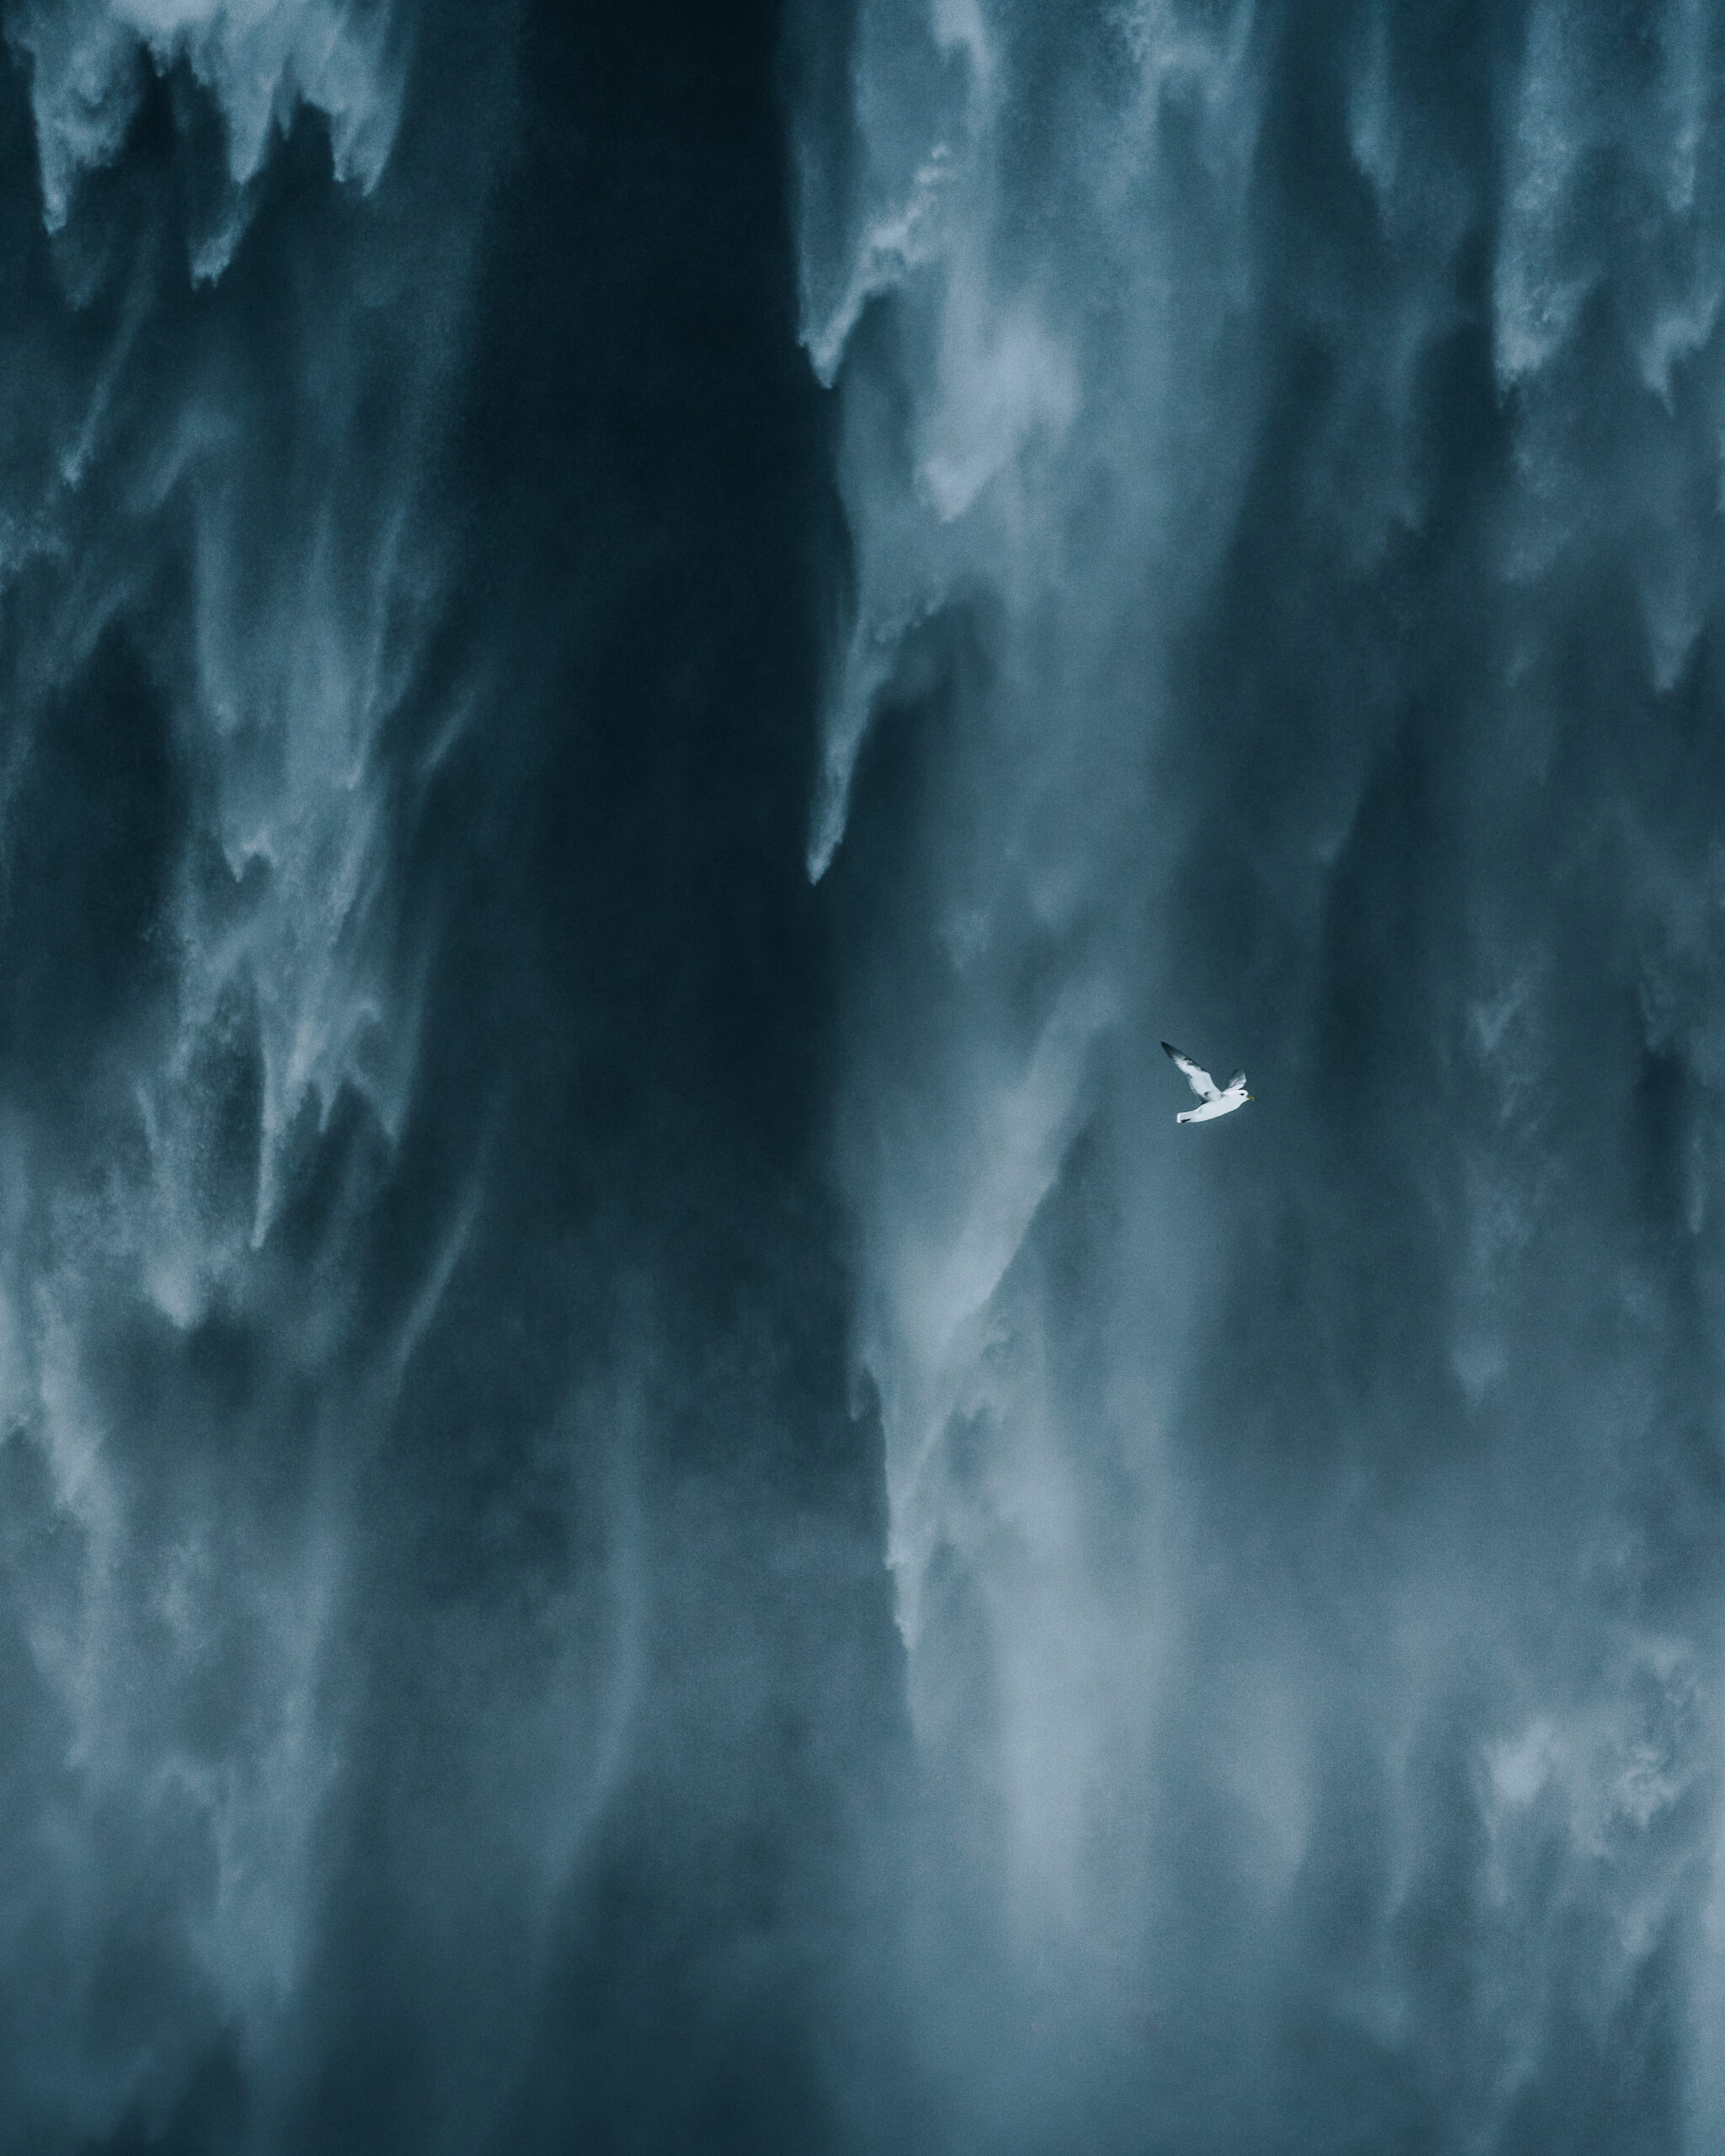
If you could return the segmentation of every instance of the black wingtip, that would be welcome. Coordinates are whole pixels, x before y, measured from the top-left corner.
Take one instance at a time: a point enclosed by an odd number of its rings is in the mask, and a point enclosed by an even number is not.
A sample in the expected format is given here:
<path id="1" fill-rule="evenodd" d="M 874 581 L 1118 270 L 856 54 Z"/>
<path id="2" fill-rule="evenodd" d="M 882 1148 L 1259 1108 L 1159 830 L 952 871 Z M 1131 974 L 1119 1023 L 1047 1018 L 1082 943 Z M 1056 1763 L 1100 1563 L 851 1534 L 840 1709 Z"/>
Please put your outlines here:
<path id="1" fill-rule="evenodd" d="M 1161 1043 L 1166 1054 L 1172 1059 L 1178 1059 L 1179 1053 L 1172 1044 L 1164 1040 Z"/>

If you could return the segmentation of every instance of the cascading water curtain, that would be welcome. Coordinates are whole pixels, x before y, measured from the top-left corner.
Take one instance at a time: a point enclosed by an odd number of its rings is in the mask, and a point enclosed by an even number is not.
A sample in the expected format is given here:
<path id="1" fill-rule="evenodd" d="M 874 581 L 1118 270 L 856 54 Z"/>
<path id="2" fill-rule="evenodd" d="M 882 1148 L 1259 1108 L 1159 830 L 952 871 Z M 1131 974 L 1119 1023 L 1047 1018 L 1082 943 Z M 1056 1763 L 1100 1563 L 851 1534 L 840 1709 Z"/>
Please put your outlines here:
<path id="1" fill-rule="evenodd" d="M 1713 2156 L 1725 2143 L 1725 7 L 1695 0 L 0 0 L 0 2156 Z M 1163 1041 L 1252 1086 L 1241 1113 L 1193 1128 Z"/>
<path id="2" fill-rule="evenodd" d="M 883 1408 L 895 1597 L 929 1821 L 915 1938 L 930 2062 L 969 2148 L 1703 2152 L 1725 2143 L 1725 1872 L 1719 1868 L 1725 1108 L 1725 15 L 1706 4 L 1284 4 L 1260 0 L 862 0 L 798 13 L 792 77 L 805 349 L 836 397 L 851 587 L 833 651 L 809 859 L 848 937 L 837 1163 L 861 1239 L 853 1353 Z M 1244 1113 L 1188 1131 L 1161 1038 L 1252 1084 Z"/>
<path id="3" fill-rule="evenodd" d="M 830 1015 L 825 926 L 802 862 L 820 662 L 818 592 L 837 530 L 819 392 L 798 344 L 772 7 L 366 0 L 0 0 L 0 2156 L 553 2156 L 569 2148 L 724 2149 L 903 2143 L 892 1825 L 904 1721 L 879 1518 L 878 1431 L 848 1412 L 844 1234 L 821 1164 Z"/>
<path id="4" fill-rule="evenodd" d="M 444 232 L 409 254 L 387 211 L 403 65 L 397 29 L 379 9 L 23 3 L 5 9 L 3 476 L 0 476 L 0 942 L 3 942 L 0 1325 L 7 1780 L 0 2073 L 6 2148 L 80 2147 L 172 2111 L 190 2079 L 223 2114 L 222 2047 L 244 2057 L 280 2021 L 303 1975 L 319 1881 L 311 1834 L 339 1753 L 339 1683 L 329 1659 L 346 1553 L 331 1498 L 366 1426 L 330 1373 L 373 1383 L 334 1283 L 365 1183 L 366 1136 L 397 1134 L 414 1046 L 412 941 L 396 916 L 378 741 L 406 709 L 441 565 L 413 481 L 438 405 L 439 358 L 460 307 L 472 221 L 455 202 Z M 349 1126 L 344 1167 L 296 1222 L 278 1218 L 284 1176 L 334 1118 Z M 419 287 L 412 328 L 356 291 L 407 275 Z M 329 1279 L 292 1261 L 294 1241 L 317 1245 Z M 296 163 L 309 203 L 280 215 Z M 273 210 L 258 246 L 240 247 L 259 209 Z"/>

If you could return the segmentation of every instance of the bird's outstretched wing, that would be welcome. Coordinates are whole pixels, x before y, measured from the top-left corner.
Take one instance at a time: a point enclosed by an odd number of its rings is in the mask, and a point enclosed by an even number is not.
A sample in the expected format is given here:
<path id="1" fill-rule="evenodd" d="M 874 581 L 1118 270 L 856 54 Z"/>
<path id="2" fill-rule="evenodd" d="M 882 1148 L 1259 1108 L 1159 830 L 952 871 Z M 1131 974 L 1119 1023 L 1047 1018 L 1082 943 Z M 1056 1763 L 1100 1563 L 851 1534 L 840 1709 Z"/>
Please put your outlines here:
<path id="1" fill-rule="evenodd" d="M 1219 1091 L 1209 1073 L 1164 1040 L 1162 1043 L 1166 1053 L 1186 1077 L 1194 1091 L 1201 1101 L 1208 1102 L 1220 1097 Z"/>
<path id="2" fill-rule="evenodd" d="M 1225 1091 L 1231 1091 L 1243 1088 L 1246 1080 L 1246 1072 L 1242 1069 L 1236 1071 L 1230 1079 Z"/>

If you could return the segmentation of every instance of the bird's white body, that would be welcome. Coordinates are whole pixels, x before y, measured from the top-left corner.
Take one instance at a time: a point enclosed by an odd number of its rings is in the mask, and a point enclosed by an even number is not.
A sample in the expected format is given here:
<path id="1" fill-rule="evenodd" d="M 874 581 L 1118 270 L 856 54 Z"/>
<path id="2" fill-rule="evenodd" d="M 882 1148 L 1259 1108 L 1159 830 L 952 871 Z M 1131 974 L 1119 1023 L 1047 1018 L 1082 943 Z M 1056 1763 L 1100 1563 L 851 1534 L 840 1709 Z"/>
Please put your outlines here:
<path id="1" fill-rule="evenodd" d="M 1194 1109 L 1177 1113 L 1176 1122 L 1183 1124 L 1212 1120 L 1234 1112 L 1251 1099 L 1243 1070 L 1235 1074 L 1226 1087 L 1218 1087 L 1210 1075 L 1165 1041 L 1162 1043 L 1167 1054 L 1183 1072 L 1200 1102 Z"/>
<path id="2" fill-rule="evenodd" d="M 1237 1090 L 1231 1088 L 1219 1092 L 1216 1097 L 1190 1110 L 1177 1112 L 1176 1119 L 1178 1123 L 1191 1123 L 1210 1120 L 1231 1113 L 1243 1105 L 1250 1097 L 1242 1087 Z"/>

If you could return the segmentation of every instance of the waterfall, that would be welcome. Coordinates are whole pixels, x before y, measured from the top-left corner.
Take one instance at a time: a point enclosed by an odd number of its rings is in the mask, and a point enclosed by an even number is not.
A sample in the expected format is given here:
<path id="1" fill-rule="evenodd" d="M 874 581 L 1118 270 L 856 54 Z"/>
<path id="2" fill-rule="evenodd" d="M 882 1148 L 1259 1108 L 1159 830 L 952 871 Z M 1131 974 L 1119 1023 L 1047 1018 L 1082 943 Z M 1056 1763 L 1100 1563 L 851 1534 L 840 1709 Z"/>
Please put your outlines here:
<path id="1" fill-rule="evenodd" d="M 817 658 L 814 559 L 831 531 L 817 395 L 795 341 L 768 10 L 647 39 L 620 11 L 394 7 L 366 0 L 17 0 L 0 68 L 5 414 L 0 439 L 0 2148 L 12 2152 L 547 2149 L 628 2132 L 692 2146 L 729 2111 L 811 2139 L 872 2054 L 817 2063 L 882 1955 L 864 1876 L 899 1721 L 870 1433 L 846 1412 L 841 1226 L 816 1168 L 823 935 L 800 861 Z M 764 408 L 785 456 L 755 454 Z"/>
<path id="2" fill-rule="evenodd" d="M 0 2156 L 1712 2156 L 1725 2137 L 1720 1383 L 1725 1308 L 1725 18 L 1701 0 L 0 0 Z M 1167 1041 L 1252 1097 L 1199 1126 Z"/>
<path id="3" fill-rule="evenodd" d="M 7 2145 L 47 2148 L 107 2134 L 135 2104 L 166 2105 L 220 2046 L 264 2047 L 305 1977 L 318 1888 L 315 1828 L 340 1755 L 339 1653 L 350 1486 L 387 1380 L 355 1367 L 357 1309 L 345 1307 L 370 1144 L 398 1134 L 414 1047 L 414 938 L 397 913 L 379 743 L 409 710 L 440 571 L 436 535 L 415 497 L 472 248 L 471 217 L 411 248 L 387 223 L 398 88 L 385 18 L 323 7 L 77 7 L 8 10 L 4 662 L 5 1223 L 0 1241 L 8 1572 Z M 281 206 L 291 164 L 317 170 L 320 129 L 340 182 L 378 212 L 334 233 Z M 366 347 L 364 286 L 416 276 L 429 342 L 387 321 Z M 289 1253 L 315 1242 L 322 1273 Z"/>
<path id="4" fill-rule="evenodd" d="M 1705 7 L 1391 8 L 862 0 L 799 17 L 795 122 L 804 345 L 836 400 L 851 584 L 832 653 L 809 857 L 848 933 L 836 1161 L 860 1235 L 853 1356 L 882 1402 L 897 1615 L 952 1912 L 924 1924 L 930 2036 L 992 2147 L 1712 2148 L 1721 2130 L 1717 2076 L 1721 978 L 1717 823 L 1722 223 L 1718 21 Z M 1187 1131 L 1161 1038 L 1252 1082 L 1242 1116 Z"/>

